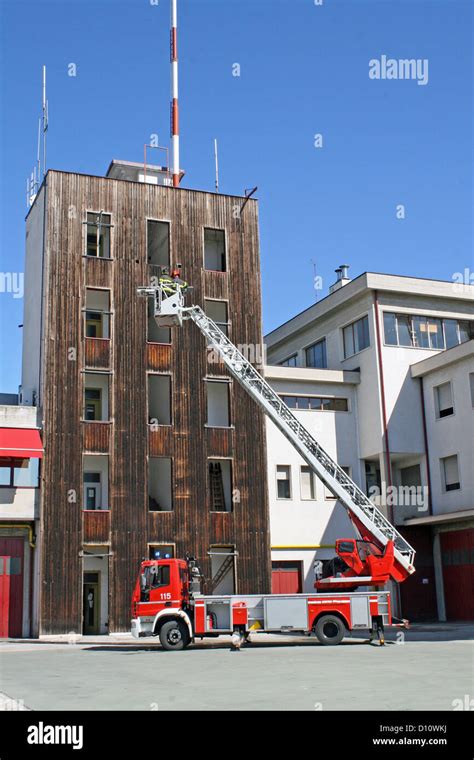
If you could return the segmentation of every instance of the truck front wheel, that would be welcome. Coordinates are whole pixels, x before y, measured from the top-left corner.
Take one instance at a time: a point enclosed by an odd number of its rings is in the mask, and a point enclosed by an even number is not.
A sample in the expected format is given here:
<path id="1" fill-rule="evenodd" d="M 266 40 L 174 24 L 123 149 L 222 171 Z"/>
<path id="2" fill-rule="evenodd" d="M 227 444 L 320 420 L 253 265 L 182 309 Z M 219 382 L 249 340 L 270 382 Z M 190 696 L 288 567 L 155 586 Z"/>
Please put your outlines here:
<path id="1" fill-rule="evenodd" d="M 323 615 L 317 622 L 315 626 L 315 633 L 319 641 L 323 645 L 336 645 L 340 643 L 344 637 L 345 633 L 345 627 L 341 619 L 333 615 Z"/>
<path id="2" fill-rule="evenodd" d="M 173 620 L 164 623 L 160 630 L 159 636 L 161 644 L 164 649 L 171 651 L 179 651 L 184 649 L 188 645 L 190 640 L 189 633 L 185 624 L 177 620 Z"/>

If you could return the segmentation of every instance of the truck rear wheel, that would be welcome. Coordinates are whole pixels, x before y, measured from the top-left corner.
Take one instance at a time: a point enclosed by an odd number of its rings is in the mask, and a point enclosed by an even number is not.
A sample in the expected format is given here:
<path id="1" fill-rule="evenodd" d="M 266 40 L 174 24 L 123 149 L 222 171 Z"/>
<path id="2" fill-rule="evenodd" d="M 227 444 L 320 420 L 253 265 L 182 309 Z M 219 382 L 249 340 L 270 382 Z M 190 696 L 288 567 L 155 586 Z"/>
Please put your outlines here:
<path id="1" fill-rule="evenodd" d="M 183 622 L 176 620 L 172 620 L 164 623 L 160 630 L 159 636 L 162 647 L 169 651 L 179 651 L 184 649 L 188 645 L 190 640 L 189 633 L 186 626 Z"/>
<path id="2" fill-rule="evenodd" d="M 346 630 L 344 624 L 341 619 L 333 615 L 323 615 L 317 622 L 314 630 L 319 641 L 323 645 L 336 645 L 340 643 L 344 637 Z"/>

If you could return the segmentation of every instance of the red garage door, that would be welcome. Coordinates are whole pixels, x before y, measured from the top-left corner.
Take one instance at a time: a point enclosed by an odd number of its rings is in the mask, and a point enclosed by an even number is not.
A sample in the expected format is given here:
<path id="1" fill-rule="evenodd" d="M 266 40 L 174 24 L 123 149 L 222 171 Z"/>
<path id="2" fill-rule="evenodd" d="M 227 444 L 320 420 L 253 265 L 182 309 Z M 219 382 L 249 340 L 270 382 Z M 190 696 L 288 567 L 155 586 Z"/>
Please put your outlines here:
<path id="1" fill-rule="evenodd" d="M 301 593 L 302 589 L 302 584 L 301 579 L 302 575 L 301 570 L 301 562 L 283 562 L 272 562 L 272 593 L 277 594 L 288 594 Z"/>
<path id="2" fill-rule="evenodd" d="M 23 586 L 24 544 L 23 538 L 0 538 L 0 637 L 22 637 Z"/>
<path id="3" fill-rule="evenodd" d="M 441 544 L 446 615 L 448 620 L 474 620 L 474 528 L 456 531 L 441 533 Z"/>

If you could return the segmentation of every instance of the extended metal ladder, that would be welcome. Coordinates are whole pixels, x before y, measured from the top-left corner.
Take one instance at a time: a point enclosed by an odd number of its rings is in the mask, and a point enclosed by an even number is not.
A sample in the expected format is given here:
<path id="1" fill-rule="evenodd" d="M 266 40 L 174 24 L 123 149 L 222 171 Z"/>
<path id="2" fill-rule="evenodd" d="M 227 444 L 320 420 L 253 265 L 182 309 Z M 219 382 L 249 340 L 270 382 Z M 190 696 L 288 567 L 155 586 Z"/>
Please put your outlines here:
<path id="1" fill-rule="evenodd" d="M 180 287 L 170 298 L 164 298 L 159 288 L 143 288 L 138 291 L 144 295 L 155 296 L 155 318 L 159 324 L 160 316 L 168 325 L 174 316 L 176 324 L 181 324 L 183 319 L 190 319 L 195 323 L 207 340 L 208 347 L 219 354 L 231 374 L 272 420 L 326 486 L 345 508 L 356 523 L 363 526 L 374 541 L 383 547 L 391 540 L 394 544 L 394 557 L 409 575 L 413 573 L 415 551 L 405 539 L 367 496 L 317 442 L 298 420 L 280 397 L 214 322 L 207 316 L 199 306 L 185 307 Z"/>

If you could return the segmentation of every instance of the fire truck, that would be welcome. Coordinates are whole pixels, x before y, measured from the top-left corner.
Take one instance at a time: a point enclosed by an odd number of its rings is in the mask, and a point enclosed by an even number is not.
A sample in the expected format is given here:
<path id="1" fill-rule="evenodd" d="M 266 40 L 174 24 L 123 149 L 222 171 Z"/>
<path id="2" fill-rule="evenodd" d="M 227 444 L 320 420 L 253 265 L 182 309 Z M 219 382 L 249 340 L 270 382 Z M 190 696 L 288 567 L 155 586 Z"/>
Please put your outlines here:
<path id="1" fill-rule="evenodd" d="M 315 593 L 286 595 L 260 594 L 206 595 L 202 593 L 204 579 L 196 560 L 188 555 L 185 559 L 166 558 L 143 561 L 133 593 L 131 631 L 134 637 L 157 636 L 165 650 L 180 650 L 198 638 L 230 634 L 237 649 L 255 633 L 299 634 L 314 635 L 322 645 L 338 645 L 348 631 L 363 629 L 369 631 L 371 640 L 376 637 L 383 645 L 385 626 L 407 626 L 407 621 L 396 622 L 392 617 L 390 594 L 384 587 L 389 581 L 401 582 L 414 573 L 415 551 L 370 499 L 318 443 L 256 369 L 199 306 L 185 306 L 185 292 L 189 289 L 177 281 L 174 287 L 160 285 L 138 289 L 139 295 L 153 298 L 154 317 L 159 327 L 181 326 L 184 320 L 192 320 L 206 339 L 208 348 L 221 358 L 228 370 L 291 443 L 311 469 L 346 509 L 357 537 L 336 540 L 336 557 L 327 564 L 321 577 L 315 581 Z M 213 582 L 214 588 L 233 561 L 233 557 L 227 557 Z"/>

